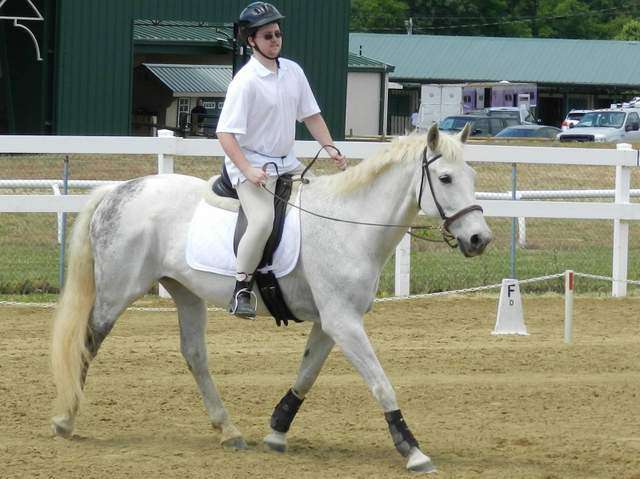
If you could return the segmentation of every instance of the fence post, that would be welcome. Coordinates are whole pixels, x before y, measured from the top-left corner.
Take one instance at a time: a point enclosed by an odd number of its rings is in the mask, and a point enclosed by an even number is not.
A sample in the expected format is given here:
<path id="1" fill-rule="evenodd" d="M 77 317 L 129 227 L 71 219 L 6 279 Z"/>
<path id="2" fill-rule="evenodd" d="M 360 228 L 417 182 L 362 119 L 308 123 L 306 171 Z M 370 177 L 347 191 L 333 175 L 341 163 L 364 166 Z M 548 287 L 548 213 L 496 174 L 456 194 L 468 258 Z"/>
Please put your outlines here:
<path id="1" fill-rule="evenodd" d="M 613 279 L 612 290 L 612 297 L 626 297 L 627 291 L 628 244 L 629 234 L 629 222 L 614 218 L 612 275 Z M 615 204 L 628 204 L 630 200 L 631 167 L 618 165 L 616 166 L 615 187 Z M 629 151 L 633 149 L 630 144 L 622 143 L 617 145 L 617 151 Z"/>
<path id="2" fill-rule="evenodd" d="M 526 217 L 518 217 L 518 243 L 521 249 L 522 248 L 526 248 L 527 241 L 526 238 Z"/>
<path id="3" fill-rule="evenodd" d="M 158 155 L 157 170 L 157 174 L 166 174 L 174 172 L 174 159 L 172 155 L 167 155 L 160 153 Z M 174 138 L 174 133 L 170 130 L 162 129 L 158 131 L 158 138 Z"/>
<path id="4" fill-rule="evenodd" d="M 405 234 L 395 250 L 395 286 L 394 290 L 395 296 L 408 296 L 410 293 L 410 260 L 411 238 L 409 234 Z"/>
<path id="5" fill-rule="evenodd" d="M 518 222 L 518 218 L 514 217 L 510 220 L 512 220 L 511 236 L 510 253 L 510 278 L 515 279 L 517 278 L 516 273 L 516 233 Z M 515 201 L 520 199 L 517 190 L 517 164 L 512 162 L 512 182 L 511 199 Z"/>
<path id="6" fill-rule="evenodd" d="M 172 155 L 158 154 L 157 169 L 157 174 L 166 174 L 174 172 L 174 159 Z M 158 137 L 163 138 L 174 137 L 174 133 L 170 130 L 162 129 L 158 131 Z M 160 284 L 158 286 L 158 291 L 159 297 L 164 298 L 169 298 L 171 297 L 167 290 Z"/>
<path id="7" fill-rule="evenodd" d="M 574 289 L 574 272 L 570 270 L 566 270 L 564 276 L 565 306 L 564 331 L 564 344 L 570 344 L 572 340 L 572 325 L 573 311 Z"/>

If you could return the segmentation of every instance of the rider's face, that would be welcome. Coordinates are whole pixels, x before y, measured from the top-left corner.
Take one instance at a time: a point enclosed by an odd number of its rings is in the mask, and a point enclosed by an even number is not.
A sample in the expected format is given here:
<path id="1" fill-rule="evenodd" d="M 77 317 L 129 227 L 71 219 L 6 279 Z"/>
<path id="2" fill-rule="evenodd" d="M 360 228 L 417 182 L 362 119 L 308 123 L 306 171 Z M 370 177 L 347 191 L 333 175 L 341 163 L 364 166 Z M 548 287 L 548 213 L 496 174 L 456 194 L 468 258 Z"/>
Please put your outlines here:
<path id="1" fill-rule="evenodd" d="M 258 45 L 259 51 L 272 58 L 278 56 L 282 47 L 282 39 L 280 27 L 277 23 L 273 23 L 260 28 L 252 38 L 254 44 Z"/>

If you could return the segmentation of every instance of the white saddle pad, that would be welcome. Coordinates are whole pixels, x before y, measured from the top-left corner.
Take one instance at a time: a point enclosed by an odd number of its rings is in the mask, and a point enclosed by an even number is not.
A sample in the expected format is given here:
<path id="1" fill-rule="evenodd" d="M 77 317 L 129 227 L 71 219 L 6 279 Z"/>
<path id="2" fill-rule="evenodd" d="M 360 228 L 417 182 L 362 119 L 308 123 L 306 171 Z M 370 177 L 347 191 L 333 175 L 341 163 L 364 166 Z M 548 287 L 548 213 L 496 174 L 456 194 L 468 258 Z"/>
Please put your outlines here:
<path id="1" fill-rule="evenodd" d="M 233 246 L 235 227 L 238 214 L 233 212 L 214 207 L 202 200 L 196 209 L 189 228 L 186 250 L 186 261 L 190 267 L 197 270 L 235 277 L 236 269 L 236 257 L 234 253 Z M 260 270 L 264 272 L 272 270 L 276 277 L 283 277 L 292 271 L 297 263 L 300 250 L 300 219 L 299 210 L 290 208 L 286 215 L 282 239 L 273 257 L 273 264 Z"/>

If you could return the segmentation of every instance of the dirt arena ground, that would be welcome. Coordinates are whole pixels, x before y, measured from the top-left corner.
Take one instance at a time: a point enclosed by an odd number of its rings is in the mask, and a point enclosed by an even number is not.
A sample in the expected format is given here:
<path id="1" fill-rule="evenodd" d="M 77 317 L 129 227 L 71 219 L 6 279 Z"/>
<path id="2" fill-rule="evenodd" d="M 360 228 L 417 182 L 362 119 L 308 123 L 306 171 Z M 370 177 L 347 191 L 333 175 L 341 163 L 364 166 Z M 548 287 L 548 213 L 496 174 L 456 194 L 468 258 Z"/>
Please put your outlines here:
<path id="1" fill-rule="evenodd" d="M 219 435 L 210 427 L 194 382 L 180 354 L 175 312 L 127 312 L 119 321 L 90 370 L 86 396 L 72 441 L 52 437 L 48 427 L 53 390 L 48 369 L 48 344 L 51 310 L 0 307 L 0 478 L 9 478 L 352 478 L 408 477 L 402 457 L 394 451 L 383 417 L 364 384 L 338 350 L 333 352 L 323 373 L 294 422 L 289 437 L 290 450 L 285 455 L 263 451 L 260 444 L 274 406 L 293 381 L 309 328 L 308 324 L 277 328 L 268 320 L 249 322 L 232 319 L 221 313 L 210 313 L 208 345 L 211 369 L 231 413 L 250 446 L 249 451 L 224 451 L 219 445 Z M 531 334 L 527 337 L 494 337 L 489 334 L 495 322 L 497 298 L 484 296 L 422 300 L 378 304 L 365 320 L 371 339 L 396 390 L 405 418 L 423 447 L 438 466 L 438 478 L 609 478 L 640 479 L 640 298 L 615 299 L 575 297 L 574 344 L 563 345 L 563 299 L 558 296 L 524 298 L 525 321 Z"/>

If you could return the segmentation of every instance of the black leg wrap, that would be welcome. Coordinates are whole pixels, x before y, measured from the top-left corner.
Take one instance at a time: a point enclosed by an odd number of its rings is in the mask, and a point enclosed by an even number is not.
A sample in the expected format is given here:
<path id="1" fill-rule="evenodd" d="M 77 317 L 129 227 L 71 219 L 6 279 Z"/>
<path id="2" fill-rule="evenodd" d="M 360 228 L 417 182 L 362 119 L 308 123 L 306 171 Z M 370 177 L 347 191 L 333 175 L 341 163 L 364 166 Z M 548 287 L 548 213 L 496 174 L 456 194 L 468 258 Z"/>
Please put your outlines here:
<path id="1" fill-rule="evenodd" d="M 288 432 L 291 424 L 300 407 L 304 400 L 296 397 L 291 388 L 276 406 L 272 415 L 270 424 L 272 429 L 279 432 L 284 433 Z"/>
<path id="2" fill-rule="evenodd" d="M 386 413 L 385 414 L 385 418 L 388 423 L 390 433 L 394 442 L 395 447 L 403 457 L 407 457 L 413 447 L 419 448 L 419 444 L 406 424 L 400 410 L 396 410 Z"/>

